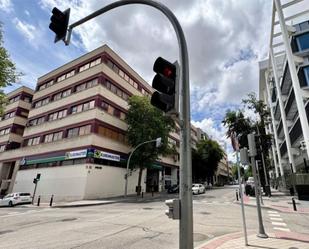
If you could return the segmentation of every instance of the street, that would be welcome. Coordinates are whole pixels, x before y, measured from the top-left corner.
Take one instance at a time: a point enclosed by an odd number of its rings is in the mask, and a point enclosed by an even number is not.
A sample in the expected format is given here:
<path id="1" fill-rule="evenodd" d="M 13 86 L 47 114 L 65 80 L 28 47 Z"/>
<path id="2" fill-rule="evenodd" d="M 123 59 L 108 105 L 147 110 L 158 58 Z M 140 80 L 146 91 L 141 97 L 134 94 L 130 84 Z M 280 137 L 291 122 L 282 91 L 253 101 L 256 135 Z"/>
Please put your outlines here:
<path id="1" fill-rule="evenodd" d="M 118 203 L 96 206 L 69 208 L 26 207 L 20 206 L 12 208 L 0 208 L 1 227 L 0 232 L 1 239 L 0 248 L 32 248 L 106 248 L 110 249 L 133 248 L 178 248 L 178 221 L 168 219 L 164 212 L 166 208 L 164 201 L 159 198 L 151 201 L 136 203 Z M 233 232 L 242 232 L 240 205 L 234 202 L 236 185 L 207 191 L 205 194 L 194 196 L 194 245 L 197 246 L 214 237 Z M 284 228 L 294 232 L 309 233 L 309 216 L 305 214 L 282 213 L 278 213 L 285 224 Z M 245 207 L 248 231 L 257 233 L 257 220 L 255 207 Z M 270 221 L 270 215 L 277 212 L 263 209 L 263 217 L 266 234 L 274 231 L 275 224 Z"/>

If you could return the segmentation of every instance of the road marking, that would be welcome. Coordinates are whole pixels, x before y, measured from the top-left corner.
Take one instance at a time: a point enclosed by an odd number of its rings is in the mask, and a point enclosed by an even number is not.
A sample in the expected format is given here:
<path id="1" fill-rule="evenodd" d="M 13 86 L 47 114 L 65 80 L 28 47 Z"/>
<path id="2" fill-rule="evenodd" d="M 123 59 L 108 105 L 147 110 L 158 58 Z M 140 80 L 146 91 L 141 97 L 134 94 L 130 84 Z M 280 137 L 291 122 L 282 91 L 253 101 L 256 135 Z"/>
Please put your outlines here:
<path id="1" fill-rule="evenodd" d="M 278 212 L 276 211 L 266 211 L 270 214 L 278 214 Z"/>
<path id="2" fill-rule="evenodd" d="M 289 228 L 275 227 L 274 228 L 275 230 L 279 230 L 283 231 L 290 232 L 290 229 Z"/>
<path id="3" fill-rule="evenodd" d="M 278 226 L 287 226 L 287 224 L 283 222 L 272 222 L 273 225 Z"/>
<path id="4" fill-rule="evenodd" d="M 9 212 L 8 214 L 10 215 L 19 214 L 19 212 Z"/>
<path id="5" fill-rule="evenodd" d="M 269 214 L 270 217 L 280 217 L 280 214 Z"/>
<path id="6" fill-rule="evenodd" d="M 271 220 L 278 221 L 283 221 L 283 219 L 281 218 L 274 217 L 270 217 Z"/>
<path id="7" fill-rule="evenodd" d="M 11 212 L 6 215 L 4 215 L 0 216 L 2 218 L 11 217 L 23 215 L 31 213 L 38 213 L 48 211 L 52 209 L 49 208 L 45 208 L 47 209 L 35 210 L 28 210 L 24 212 Z"/>

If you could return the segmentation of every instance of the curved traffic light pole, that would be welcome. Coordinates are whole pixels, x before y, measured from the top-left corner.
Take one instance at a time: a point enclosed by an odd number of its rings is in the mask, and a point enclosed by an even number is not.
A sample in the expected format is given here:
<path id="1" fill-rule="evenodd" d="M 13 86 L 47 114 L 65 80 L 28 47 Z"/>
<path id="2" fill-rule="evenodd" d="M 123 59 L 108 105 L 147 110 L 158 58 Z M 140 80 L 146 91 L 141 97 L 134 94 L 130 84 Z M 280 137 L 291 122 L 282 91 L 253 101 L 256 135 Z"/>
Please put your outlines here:
<path id="1" fill-rule="evenodd" d="M 67 38 L 64 44 L 68 45 L 70 41 L 72 30 L 76 27 L 95 17 L 115 8 L 126 5 L 141 4 L 151 6 L 162 12 L 170 21 L 176 33 L 179 46 L 180 64 L 180 94 L 179 98 L 180 102 L 180 110 L 179 114 L 180 126 L 180 191 L 181 213 L 180 217 L 179 248 L 184 249 L 193 249 L 193 224 L 192 201 L 192 186 L 191 147 L 190 136 L 191 132 L 190 121 L 190 102 L 189 79 L 189 67 L 187 45 L 183 31 L 177 19 L 171 10 L 161 3 L 150 0 L 123 0 L 121 1 L 117 1 L 106 6 L 100 9 L 80 20 L 74 23 L 69 26 Z"/>

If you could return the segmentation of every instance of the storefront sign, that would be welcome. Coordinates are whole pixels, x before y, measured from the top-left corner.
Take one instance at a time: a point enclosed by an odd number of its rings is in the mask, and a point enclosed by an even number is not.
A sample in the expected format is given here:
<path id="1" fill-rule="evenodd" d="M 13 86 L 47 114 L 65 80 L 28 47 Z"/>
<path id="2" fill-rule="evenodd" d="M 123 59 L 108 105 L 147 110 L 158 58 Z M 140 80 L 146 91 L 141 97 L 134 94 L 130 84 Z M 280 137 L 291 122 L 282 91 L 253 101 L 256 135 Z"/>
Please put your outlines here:
<path id="1" fill-rule="evenodd" d="M 87 156 L 87 149 L 83 150 L 80 150 L 68 152 L 66 152 L 65 157 L 65 159 L 69 159 L 84 158 Z"/>
<path id="2" fill-rule="evenodd" d="M 96 150 L 94 152 L 94 158 L 98 158 L 108 160 L 114 161 L 118 161 L 119 163 L 120 159 L 120 155 L 118 155 L 102 151 Z"/>

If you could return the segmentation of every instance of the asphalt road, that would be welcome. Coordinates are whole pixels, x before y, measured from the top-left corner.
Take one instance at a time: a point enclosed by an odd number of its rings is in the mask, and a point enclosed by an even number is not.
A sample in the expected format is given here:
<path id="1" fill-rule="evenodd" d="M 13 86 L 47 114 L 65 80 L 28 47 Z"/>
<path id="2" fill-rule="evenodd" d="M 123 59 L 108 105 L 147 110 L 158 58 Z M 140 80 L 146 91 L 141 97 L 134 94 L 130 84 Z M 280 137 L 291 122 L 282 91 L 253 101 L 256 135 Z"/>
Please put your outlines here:
<path id="1" fill-rule="evenodd" d="M 27 248 L 31 249 L 64 248 L 73 248 L 142 249 L 165 249 L 178 248 L 178 241 L 179 221 L 168 219 L 165 213 L 164 199 L 142 203 L 117 203 L 98 206 L 71 208 L 44 208 L 28 207 L 0 208 L 0 248 L 10 249 Z M 207 191 L 205 194 L 194 196 L 194 240 L 196 246 L 211 238 L 232 232 L 242 231 L 241 210 L 239 204 L 235 204 L 235 186 Z M 309 216 L 302 214 L 280 214 L 288 229 L 294 232 L 309 233 Z M 257 231 L 257 216 L 255 207 L 245 207 L 248 230 Z M 266 232 L 273 232 L 274 226 L 270 220 L 268 210 L 264 209 L 263 214 L 264 224 Z"/>

